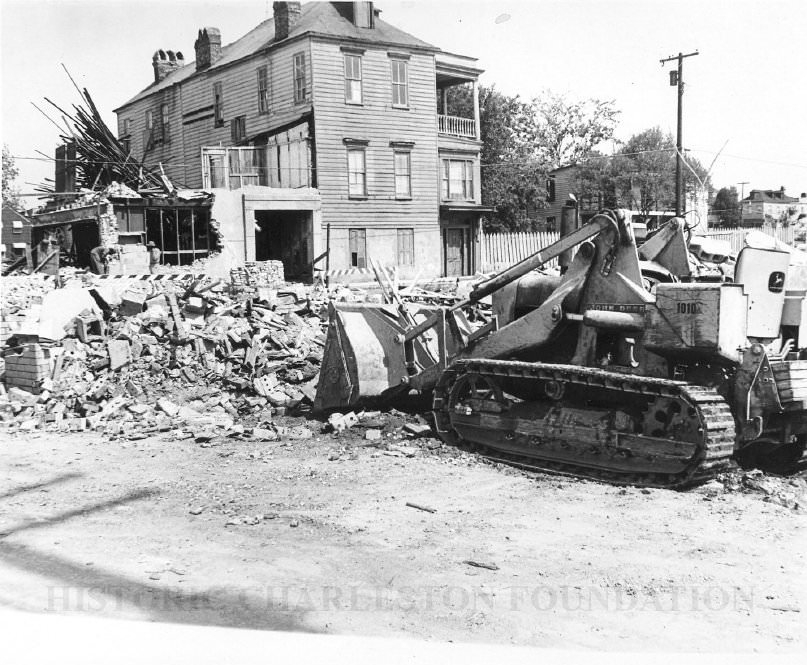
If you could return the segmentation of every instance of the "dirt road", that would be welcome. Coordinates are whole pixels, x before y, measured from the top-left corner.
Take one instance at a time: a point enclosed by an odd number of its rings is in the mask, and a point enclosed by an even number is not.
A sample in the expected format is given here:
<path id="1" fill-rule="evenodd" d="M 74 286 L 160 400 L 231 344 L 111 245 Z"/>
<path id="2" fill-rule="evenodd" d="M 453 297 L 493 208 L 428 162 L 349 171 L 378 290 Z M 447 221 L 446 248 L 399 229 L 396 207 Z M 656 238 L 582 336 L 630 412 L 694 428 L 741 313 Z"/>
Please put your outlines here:
<path id="1" fill-rule="evenodd" d="M 317 423 L 310 423 L 313 438 L 258 443 L 232 437 L 199 442 L 169 433 L 138 440 L 107 441 L 94 434 L 12 435 L 0 443 L 0 604 L 25 610 L 248 628 L 616 650 L 789 651 L 804 648 L 805 542 L 804 479 L 774 480 L 775 488 L 796 500 L 781 506 L 764 491 L 726 491 L 716 484 L 688 493 L 628 488 L 520 472 L 490 464 L 427 439 L 407 442 L 392 434 L 375 443 L 354 435 L 319 434 Z"/>

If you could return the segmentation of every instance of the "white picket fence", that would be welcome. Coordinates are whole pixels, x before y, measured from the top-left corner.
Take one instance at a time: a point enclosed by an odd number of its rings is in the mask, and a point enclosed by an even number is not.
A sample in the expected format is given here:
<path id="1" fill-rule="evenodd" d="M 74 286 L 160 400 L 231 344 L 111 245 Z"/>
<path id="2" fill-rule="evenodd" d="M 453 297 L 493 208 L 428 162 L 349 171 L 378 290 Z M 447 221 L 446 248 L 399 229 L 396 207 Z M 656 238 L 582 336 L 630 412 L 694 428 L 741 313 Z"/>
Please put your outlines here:
<path id="1" fill-rule="evenodd" d="M 748 232 L 755 229 L 745 228 L 711 228 L 705 235 L 729 242 L 732 248 L 732 252 L 737 253 L 742 249 L 745 236 Z M 793 244 L 796 229 L 792 226 L 782 227 L 769 227 L 767 226 L 756 229 L 775 238 L 780 241 L 790 245 Z"/>
<path id="2" fill-rule="evenodd" d="M 516 233 L 482 233 L 481 252 L 482 272 L 496 272 L 501 271 L 547 246 L 559 240 L 559 232 L 518 232 Z M 554 259 L 549 265 L 557 265 Z"/>
<path id="3" fill-rule="evenodd" d="M 560 235 L 556 232 L 517 232 L 515 233 L 483 233 L 481 244 L 481 271 L 486 273 L 501 271 L 558 240 Z M 703 234 L 730 242 L 734 254 L 742 249 L 745 236 L 752 228 L 714 228 Z M 795 232 L 794 226 L 787 227 L 763 227 L 756 229 L 788 244 L 793 244 Z M 549 265 L 554 266 L 557 262 L 553 260 Z"/>

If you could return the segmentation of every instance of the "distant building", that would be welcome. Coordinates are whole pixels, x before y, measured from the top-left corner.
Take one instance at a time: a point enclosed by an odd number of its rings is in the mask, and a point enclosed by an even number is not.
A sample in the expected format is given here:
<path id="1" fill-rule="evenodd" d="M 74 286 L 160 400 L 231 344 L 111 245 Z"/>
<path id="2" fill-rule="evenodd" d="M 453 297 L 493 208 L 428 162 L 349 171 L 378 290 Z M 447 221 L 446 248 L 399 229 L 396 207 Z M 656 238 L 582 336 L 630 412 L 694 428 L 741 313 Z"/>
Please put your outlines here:
<path id="1" fill-rule="evenodd" d="M 802 194 L 800 198 L 790 197 L 785 194 L 785 188 L 781 186 L 780 190 L 752 190 L 746 198 L 741 201 L 741 226 L 750 227 L 761 226 L 767 223 L 787 223 L 796 221 L 801 213 L 807 213 L 807 194 Z"/>
<path id="2" fill-rule="evenodd" d="M 138 160 L 161 164 L 176 187 L 205 190 L 216 194 L 212 212 L 224 241 L 240 261 L 281 259 L 287 275 L 304 275 L 329 245 L 330 267 L 351 274 L 368 272 L 371 258 L 398 267 L 401 276 L 472 274 L 477 268 L 480 218 L 488 209 L 481 207 L 479 152 L 481 148 L 477 78 L 481 72 L 473 58 L 447 53 L 381 20 L 372 2 L 273 2 L 274 15 L 228 46 L 217 28 L 200 28 L 195 45 L 196 62 L 187 62 L 180 52 L 159 50 L 153 56 L 154 82 L 117 109 L 119 137 Z M 142 230 L 170 258 L 173 252 L 194 252 L 198 226 L 184 228 L 183 220 L 159 214 L 132 231 Z M 451 116 L 446 90 L 466 83 L 472 89 L 473 117 Z"/>
<path id="3" fill-rule="evenodd" d="M 584 222 L 588 220 L 604 207 L 605 196 L 600 192 L 585 196 L 581 193 L 578 184 L 578 175 L 580 167 L 576 165 L 569 165 L 549 172 L 546 187 L 546 203 L 544 207 L 535 211 L 530 216 L 537 222 L 537 226 L 549 230 L 560 230 L 560 223 L 563 207 L 571 202 L 578 207 L 580 219 Z M 707 212 L 706 197 L 704 191 L 687 198 L 685 210 L 692 211 L 687 217 L 687 225 L 698 225 L 700 229 L 706 231 Z M 647 223 L 651 229 L 676 215 L 673 210 L 651 210 L 644 214 L 638 211 L 632 211 L 632 221 Z"/>
<path id="4" fill-rule="evenodd" d="M 31 221 L 26 217 L 15 210 L 8 204 L 2 204 L 2 228 L 0 241 L 2 245 L 4 258 L 8 258 L 25 256 L 26 250 L 30 249 L 31 243 Z"/>

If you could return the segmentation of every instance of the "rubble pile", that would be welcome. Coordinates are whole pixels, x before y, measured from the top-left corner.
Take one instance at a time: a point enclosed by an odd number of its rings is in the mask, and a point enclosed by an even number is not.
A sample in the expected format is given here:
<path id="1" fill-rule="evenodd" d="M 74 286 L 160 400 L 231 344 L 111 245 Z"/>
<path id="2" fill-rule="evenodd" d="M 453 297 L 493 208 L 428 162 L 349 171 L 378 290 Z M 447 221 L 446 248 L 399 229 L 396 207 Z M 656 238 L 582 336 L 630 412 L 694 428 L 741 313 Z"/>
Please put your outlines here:
<path id="1" fill-rule="evenodd" d="M 265 288 L 252 290 L 208 280 L 197 280 L 189 284 L 149 282 L 129 287 L 118 297 L 94 289 L 89 291 L 100 308 L 87 308 L 71 319 L 65 338 L 51 342 L 19 334 L 12 335 L 4 352 L 6 394 L 0 400 L 0 417 L 8 430 L 97 431 L 134 438 L 153 432 L 186 426 L 200 439 L 222 429 L 243 429 L 243 423 L 253 423 L 253 435 L 271 440 L 279 435 L 273 419 L 313 400 L 324 343 L 324 302 L 302 288 L 288 287 L 287 291 Z"/>
<path id="2" fill-rule="evenodd" d="M 53 290 L 56 285 L 53 279 L 41 274 L 33 274 L 21 276 L 8 276 L 3 278 L 2 285 L 2 304 L 0 312 L 0 345 L 5 344 L 11 335 L 17 332 L 30 311 L 40 306 L 44 295 Z"/>
<path id="3" fill-rule="evenodd" d="M 792 476 L 783 476 L 767 474 L 759 469 L 751 470 L 737 470 L 726 473 L 698 488 L 698 492 L 704 495 L 706 500 L 714 500 L 733 494 L 741 494 L 750 496 L 802 513 L 807 507 L 807 478 L 803 471 Z"/>

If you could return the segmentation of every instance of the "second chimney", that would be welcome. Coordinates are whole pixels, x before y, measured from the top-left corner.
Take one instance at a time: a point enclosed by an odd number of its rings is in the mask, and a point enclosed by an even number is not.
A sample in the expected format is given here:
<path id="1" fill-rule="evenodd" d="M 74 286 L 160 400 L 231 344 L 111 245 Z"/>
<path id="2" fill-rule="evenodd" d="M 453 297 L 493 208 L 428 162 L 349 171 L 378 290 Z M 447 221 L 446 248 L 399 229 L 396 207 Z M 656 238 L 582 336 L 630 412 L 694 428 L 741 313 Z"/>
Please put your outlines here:
<path id="1" fill-rule="evenodd" d="M 160 49 L 154 53 L 152 61 L 154 72 L 154 79 L 155 83 L 160 82 L 173 71 L 184 65 L 184 55 L 180 52 L 174 52 L 170 50 L 166 51 Z"/>
<path id="2" fill-rule="evenodd" d="M 196 71 L 206 69 L 215 63 L 221 56 L 221 35 L 219 29 L 214 27 L 207 27 L 199 30 L 197 39 L 195 43 L 196 61 Z"/>
<path id="3" fill-rule="evenodd" d="M 273 6 L 275 29 L 275 40 L 278 41 L 285 39 L 289 36 L 290 32 L 298 21 L 301 14 L 301 2 L 274 2 Z"/>

